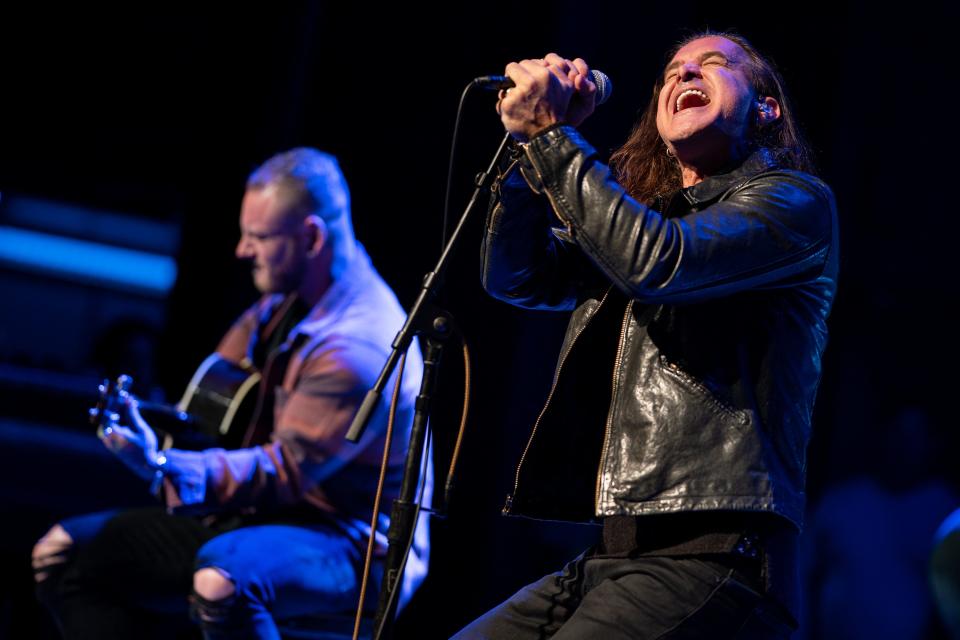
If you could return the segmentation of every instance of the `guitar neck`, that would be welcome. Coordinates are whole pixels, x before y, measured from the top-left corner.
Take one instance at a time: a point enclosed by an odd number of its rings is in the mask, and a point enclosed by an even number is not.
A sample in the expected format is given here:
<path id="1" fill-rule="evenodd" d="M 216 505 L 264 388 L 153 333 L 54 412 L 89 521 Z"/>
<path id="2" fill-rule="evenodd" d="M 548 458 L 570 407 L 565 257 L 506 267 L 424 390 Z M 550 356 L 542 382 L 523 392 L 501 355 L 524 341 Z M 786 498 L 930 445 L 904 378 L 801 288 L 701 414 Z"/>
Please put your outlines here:
<path id="1" fill-rule="evenodd" d="M 195 419 L 186 412 L 179 410 L 176 406 L 165 403 L 151 401 L 139 400 L 138 405 L 141 411 L 151 414 L 157 415 L 170 420 L 183 426 L 189 426 L 195 424 Z"/>

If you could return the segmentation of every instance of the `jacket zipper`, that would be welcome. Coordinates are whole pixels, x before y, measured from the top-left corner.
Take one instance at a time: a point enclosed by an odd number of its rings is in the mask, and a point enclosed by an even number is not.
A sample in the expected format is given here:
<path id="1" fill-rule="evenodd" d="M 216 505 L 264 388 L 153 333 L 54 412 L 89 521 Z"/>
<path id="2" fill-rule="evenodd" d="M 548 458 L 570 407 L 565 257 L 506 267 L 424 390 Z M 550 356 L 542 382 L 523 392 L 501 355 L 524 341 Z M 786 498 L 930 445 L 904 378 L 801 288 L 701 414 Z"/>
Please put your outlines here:
<path id="1" fill-rule="evenodd" d="M 509 515 L 513 500 L 518 488 L 520 471 L 527 455 L 540 422 L 549 406 L 555 391 L 564 364 L 576 341 L 599 311 L 613 288 L 612 284 L 604 294 L 593 313 L 580 328 L 571 340 L 567 348 L 561 356 L 551 388 L 546 401 L 536 420 L 525 448 L 516 469 L 513 491 L 507 496 L 505 505 L 502 510 L 503 515 Z"/>
<path id="2" fill-rule="evenodd" d="M 550 190 L 546 185 L 540 172 L 530 153 L 528 144 L 523 144 L 522 147 L 530 165 L 536 174 L 540 184 L 541 191 L 547 198 L 556 217 L 566 228 L 568 233 L 573 237 L 573 228 L 570 222 L 561 214 L 561 210 L 554 198 Z"/>
<path id="3" fill-rule="evenodd" d="M 612 374 L 610 407 L 608 411 L 603 442 L 597 475 L 595 497 L 595 512 L 599 512 L 599 505 L 602 476 L 602 472 L 608 448 L 609 437 L 612 427 L 613 413 L 617 387 L 617 378 L 622 360 L 623 348 L 624 340 L 629 321 L 631 311 L 634 300 L 632 298 L 627 304 L 623 319 L 618 343 L 618 347 Z"/>

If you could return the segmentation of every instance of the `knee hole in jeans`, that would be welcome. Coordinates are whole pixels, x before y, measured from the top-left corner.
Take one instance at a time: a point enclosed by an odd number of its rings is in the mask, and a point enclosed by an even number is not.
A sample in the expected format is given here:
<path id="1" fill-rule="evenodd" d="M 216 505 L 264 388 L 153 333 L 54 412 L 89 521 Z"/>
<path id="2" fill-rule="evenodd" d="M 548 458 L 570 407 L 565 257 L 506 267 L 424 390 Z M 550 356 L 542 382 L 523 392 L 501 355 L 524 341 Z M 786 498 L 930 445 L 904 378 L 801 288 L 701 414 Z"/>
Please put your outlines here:
<path id="1" fill-rule="evenodd" d="M 35 582 L 39 583 L 44 581 L 49 576 L 50 572 L 54 567 L 65 563 L 73 547 L 73 540 L 70 535 L 60 524 L 56 524 L 48 530 L 46 534 L 37 541 L 32 550 L 31 559 Z"/>
<path id="2" fill-rule="evenodd" d="M 198 570 L 194 573 L 193 588 L 194 592 L 205 600 L 210 601 L 222 601 L 230 598 L 236 593 L 236 585 L 228 573 L 221 569 L 214 567 L 206 567 Z"/>

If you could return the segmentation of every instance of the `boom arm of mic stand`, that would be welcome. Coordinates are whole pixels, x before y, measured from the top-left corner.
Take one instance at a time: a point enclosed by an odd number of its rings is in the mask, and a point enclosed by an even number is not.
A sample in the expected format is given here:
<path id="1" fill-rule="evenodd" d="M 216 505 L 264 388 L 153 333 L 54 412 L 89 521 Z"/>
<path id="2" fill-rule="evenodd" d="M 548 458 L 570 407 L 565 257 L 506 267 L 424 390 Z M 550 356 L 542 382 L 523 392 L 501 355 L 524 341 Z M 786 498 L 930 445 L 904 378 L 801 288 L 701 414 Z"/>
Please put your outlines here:
<path id="1" fill-rule="evenodd" d="M 492 161 L 485 172 L 478 176 L 475 190 L 460 219 L 443 250 L 439 260 L 433 271 L 429 272 L 424 279 L 420 294 L 409 313 L 406 322 L 393 341 L 392 350 L 373 388 L 368 391 L 346 435 L 346 439 L 355 443 L 362 437 L 372 414 L 380 400 L 384 389 L 399 360 L 400 354 L 405 352 L 422 323 L 429 322 L 425 313 L 426 303 L 435 296 L 450 256 L 460 240 L 465 225 L 476 204 L 483 189 L 488 187 L 497 168 L 506 151 L 511 135 L 506 133 Z"/>

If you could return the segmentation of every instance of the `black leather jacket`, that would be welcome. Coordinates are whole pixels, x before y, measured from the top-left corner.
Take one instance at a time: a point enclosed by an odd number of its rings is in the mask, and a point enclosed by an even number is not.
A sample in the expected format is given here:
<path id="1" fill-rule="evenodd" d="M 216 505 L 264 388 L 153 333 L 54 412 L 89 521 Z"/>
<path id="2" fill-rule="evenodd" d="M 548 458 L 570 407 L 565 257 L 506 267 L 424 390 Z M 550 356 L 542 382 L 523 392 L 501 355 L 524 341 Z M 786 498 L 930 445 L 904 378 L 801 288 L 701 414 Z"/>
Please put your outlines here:
<path id="1" fill-rule="evenodd" d="M 834 197 L 826 184 L 806 173 L 778 168 L 767 150 L 756 151 L 737 168 L 680 191 L 657 211 L 628 197 L 577 130 L 564 125 L 537 136 L 495 185 L 483 249 L 483 285 L 493 296 L 523 308 L 573 310 L 548 400 L 536 423 L 517 470 L 516 484 L 504 512 L 548 519 L 591 521 L 604 516 L 726 510 L 775 513 L 800 526 L 804 505 L 805 454 L 827 333 L 826 320 L 836 291 L 838 237 Z"/>

